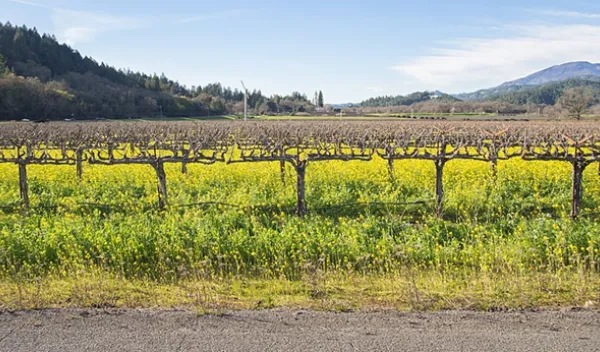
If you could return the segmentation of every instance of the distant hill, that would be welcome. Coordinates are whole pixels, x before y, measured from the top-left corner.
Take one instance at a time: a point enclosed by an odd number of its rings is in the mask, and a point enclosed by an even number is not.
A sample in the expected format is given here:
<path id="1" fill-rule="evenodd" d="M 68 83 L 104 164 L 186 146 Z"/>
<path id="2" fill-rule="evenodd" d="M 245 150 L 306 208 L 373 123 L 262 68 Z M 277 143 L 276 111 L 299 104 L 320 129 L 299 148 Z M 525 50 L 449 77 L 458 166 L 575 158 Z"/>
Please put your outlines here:
<path id="1" fill-rule="evenodd" d="M 496 92 L 485 97 L 484 101 L 499 101 L 514 104 L 537 104 L 552 105 L 556 104 L 563 93 L 566 89 L 578 87 L 583 87 L 592 98 L 592 104 L 596 104 L 600 102 L 600 80 L 594 79 L 593 80 L 576 78 L 539 85 L 513 86 L 506 90 Z"/>
<path id="2" fill-rule="evenodd" d="M 460 99 L 438 91 L 429 92 L 431 91 L 425 91 L 423 92 L 417 92 L 404 96 L 400 95 L 394 96 L 383 96 L 371 98 L 362 102 L 360 105 L 364 107 L 374 107 L 397 106 L 408 106 L 417 103 L 429 101 L 448 102 L 455 102 L 460 101 Z"/>
<path id="3" fill-rule="evenodd" d="M 594 64 L 587 62 L 573 62 L 554 66 L 532 74 L 523 78 L 501 84 L 501 87 L 505 87 L 531 85 L 540 85 L 553 82 L 557 82 L 575 78 L 600 78 L 600 64 Z"/>
<path id="4" fill-rule="evenodd" d="M 470 101 L 495 100 L 500 96 L 523 91 L 531 89 L 533 87 L 575 79 L 588 82 L 600 81 L 600 64 L 595 64 L 587 62 L 571 62 L 560 65 L 553 66 L 537 72 L 522 78 L 507 82 L 492 88 L 479 90 L 475 92 L 458 94 L 453 95 L 458 99 Z"/>

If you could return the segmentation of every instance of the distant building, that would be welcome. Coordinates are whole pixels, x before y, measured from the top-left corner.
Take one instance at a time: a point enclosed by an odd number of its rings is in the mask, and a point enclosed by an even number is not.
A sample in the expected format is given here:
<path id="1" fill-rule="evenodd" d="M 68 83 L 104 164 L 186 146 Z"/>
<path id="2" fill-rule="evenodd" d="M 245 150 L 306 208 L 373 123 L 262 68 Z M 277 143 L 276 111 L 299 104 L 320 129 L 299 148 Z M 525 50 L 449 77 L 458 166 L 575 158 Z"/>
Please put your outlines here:
<path id="1" fill-rule="evenodd" d="M 497 116 L 509 116 L 522 115 L 527 113 L 528 112 L 527 109 L 507 109 L 503 110 L 497 110 Z"/>

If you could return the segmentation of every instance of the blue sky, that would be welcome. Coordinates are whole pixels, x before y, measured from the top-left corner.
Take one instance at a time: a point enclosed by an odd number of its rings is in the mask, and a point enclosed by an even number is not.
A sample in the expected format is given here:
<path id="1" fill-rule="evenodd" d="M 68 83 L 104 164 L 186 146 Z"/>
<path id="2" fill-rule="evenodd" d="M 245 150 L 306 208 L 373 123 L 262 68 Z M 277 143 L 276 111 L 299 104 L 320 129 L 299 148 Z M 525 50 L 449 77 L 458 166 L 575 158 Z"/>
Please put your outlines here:
<path id="1" fill-rule="evenodd" d="M 393 1 L 327 1 L 263 1 L 220 0 L 216 1 L 98 0 L 0 0 L 0 21 L 37 28 L 41 32 L 54 33 L 60 41 L 68 43 L 83 54 L 116 67 L 166 75 L 188 86 L 218 81 L 236 88 L 242 78 L 250 89 L 259 88 L 265 93 L 290 93 L 295 90 L 311 95 L 317 89 L 323 90 L 327 103 L 358 102 L 372 96 L 386 94 L 404 94 L 419 90 L 439 90 L 455 93 L 490 87 L 528 74 L 551 65 L 572 61 L 600 62 L 600 3 L 593 0 L 501 1 Z"/>

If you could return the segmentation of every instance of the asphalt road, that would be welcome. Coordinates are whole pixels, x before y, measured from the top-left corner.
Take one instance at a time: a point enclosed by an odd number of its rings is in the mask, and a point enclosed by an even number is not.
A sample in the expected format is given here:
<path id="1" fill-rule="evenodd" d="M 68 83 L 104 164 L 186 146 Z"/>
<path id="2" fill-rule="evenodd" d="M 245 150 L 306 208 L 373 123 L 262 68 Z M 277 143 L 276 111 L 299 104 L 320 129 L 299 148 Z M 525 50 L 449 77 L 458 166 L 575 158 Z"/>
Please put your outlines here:
<path id="1" fill-rule="evenodd" d="M 499 351 L 600 351 L 600 311 L 582 311 L 505 313 L 449 312 L 431 313 L 409 313 L 389 312 L 367 313 L 332 313 L 284 310 L 234 312 L 218 316 L 200 316 L 191 312 L 138 310 L 112 311 L 88 310 L 47 310 L 10 313 L 0 313 L 0 351 L 240 351 Z"/>

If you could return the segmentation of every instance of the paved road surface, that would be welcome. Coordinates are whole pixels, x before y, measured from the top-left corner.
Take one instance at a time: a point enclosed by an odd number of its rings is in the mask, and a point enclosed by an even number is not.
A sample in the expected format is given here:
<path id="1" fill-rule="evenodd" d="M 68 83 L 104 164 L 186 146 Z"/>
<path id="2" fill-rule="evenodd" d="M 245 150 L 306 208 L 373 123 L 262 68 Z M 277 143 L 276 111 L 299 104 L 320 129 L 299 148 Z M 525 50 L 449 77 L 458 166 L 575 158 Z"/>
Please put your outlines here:
<path id="1" fill-rule="evenodd" d="M 329 313 L 285 310 L 236 312 L 218 316 L 199 316 L 190 312 L 172 311 L 145 311 L 50 310 L 10 313 L 0 313 L 0 351 L 287 351 L 546 351 L 600 351 L 600 312 L 582 311 L 556 312 L 496 313 L 451 312 L 412 314 L 393 312 L 369 313 Z"/>

